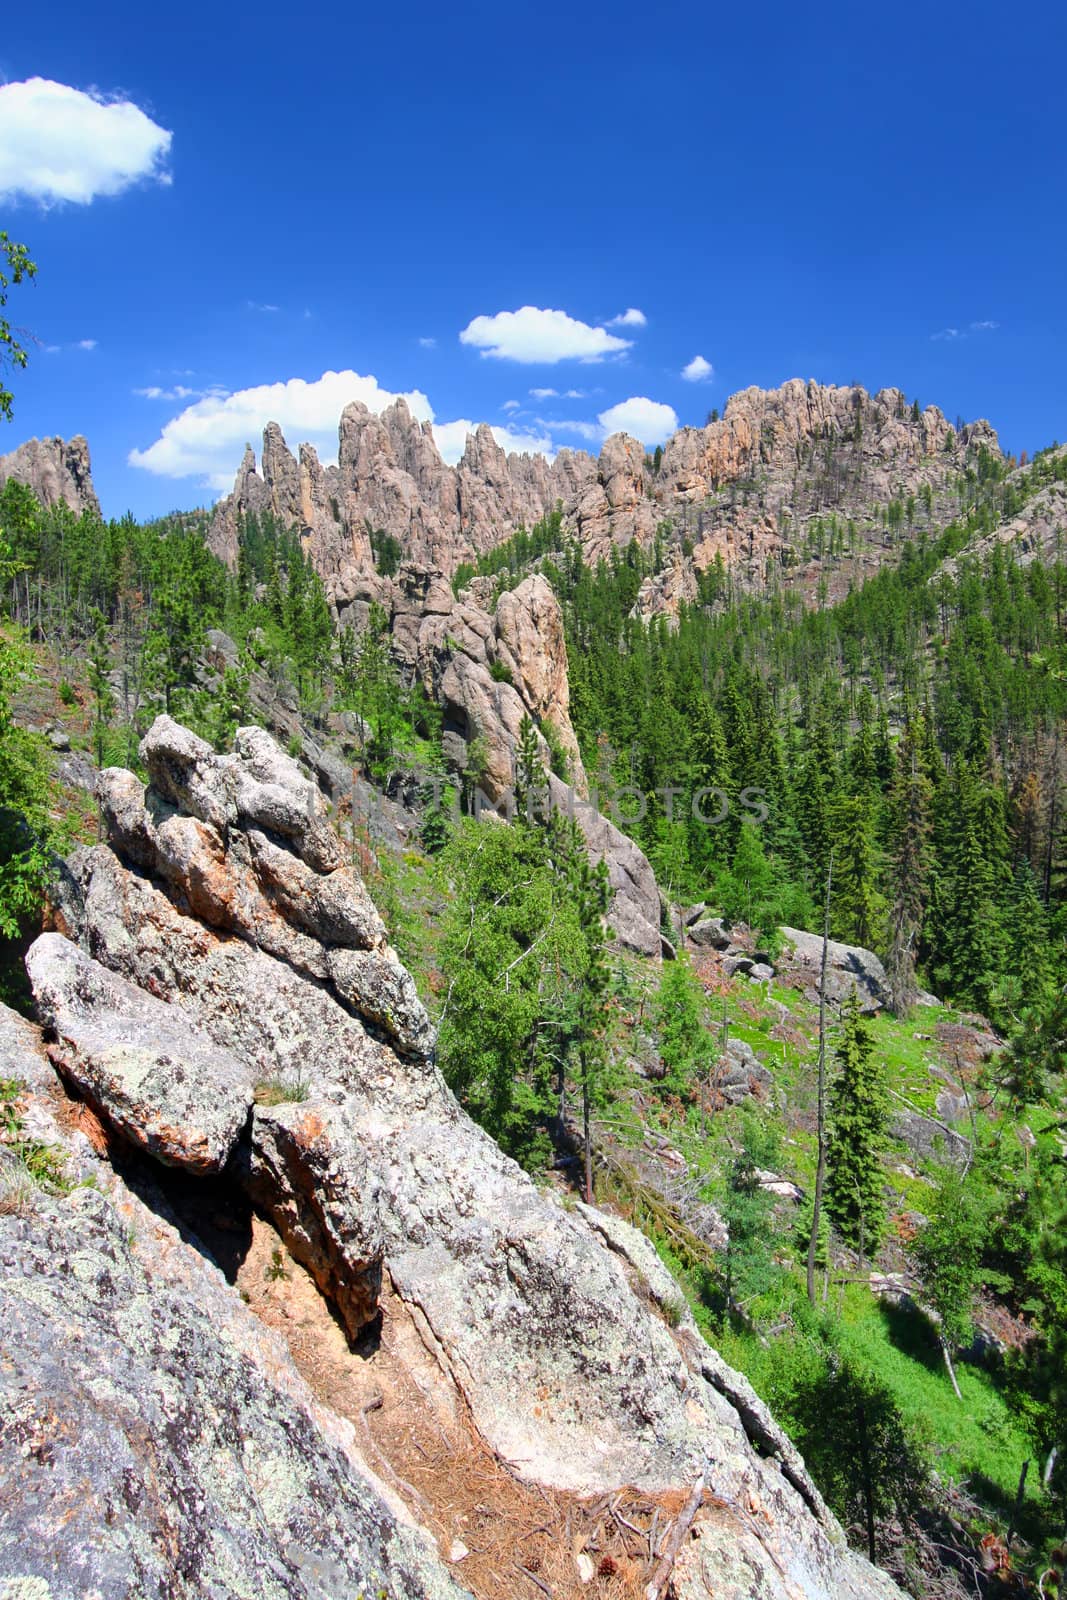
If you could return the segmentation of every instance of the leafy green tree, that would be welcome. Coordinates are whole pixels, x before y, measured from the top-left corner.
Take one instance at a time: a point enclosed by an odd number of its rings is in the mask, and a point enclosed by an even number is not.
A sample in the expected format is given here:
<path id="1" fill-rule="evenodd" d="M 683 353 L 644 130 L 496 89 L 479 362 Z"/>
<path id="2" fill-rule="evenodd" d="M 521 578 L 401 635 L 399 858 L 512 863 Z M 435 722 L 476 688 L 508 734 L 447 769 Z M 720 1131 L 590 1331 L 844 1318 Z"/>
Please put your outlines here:
<path id="1" fill-rule="evenodd" d="M 922 1281 L 924 1298 L 936 1318 L 936 1331 L 948 1374 L 957 1398 L 962 1399 L 953 1363 L 953 1353 L 969 1341 L 973 1331 L 973 1305 L 979 1284 L 986 1219 L 986 1213 L 973 1184 L 951 1168 L 940 1177 L 930 1219 L 913 1242 L 912 1253 Z"/>
<path id="2" fill-rule="evenodd" d="M 881 1160 L 888 1120 L 888 1100 L 885 1082 L 885 1070 L 874 1049 L 873 1035 L 865 1025 L 854 990 L 843 1007 L 840 1034 L 835 1053 L 836 1070 L 829 1093 L 829 1134 L 827 1146 L 827 1209 L 840 1236 L 861 1254 L 874 1255 L 883 1231 L 886 1216 Z"/>
<path id="3" fill-rule="evenodd" d="M 25 348 L 20 341 L 19 331 L 3 313 L 11 288 L 35 277 L 37 269 L 25 245 L 11 240 L 6 231 L 0 231 L 0 373 L 6 368 L 26 368 L 28 357 Z M 0 382 L 0 416 L 10 421 L 13 415 L 13 394 Z"/>

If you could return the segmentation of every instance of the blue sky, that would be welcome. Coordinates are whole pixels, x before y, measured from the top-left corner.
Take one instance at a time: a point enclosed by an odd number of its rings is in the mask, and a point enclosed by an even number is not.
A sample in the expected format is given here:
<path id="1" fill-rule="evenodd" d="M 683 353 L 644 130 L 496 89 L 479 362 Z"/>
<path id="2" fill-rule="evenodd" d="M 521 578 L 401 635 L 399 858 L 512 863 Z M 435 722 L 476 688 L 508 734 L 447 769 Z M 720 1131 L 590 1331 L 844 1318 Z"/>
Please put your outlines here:
<path id="1" fill-rule="evenodd" d="M 606 428 L 623 425 L 652 443 L 672 419 L 699 424 L 736 389 L 798 377 L 899 387 L 952 416 L 988 416 L 1012 451 L 1067 438 L 1067 154 L 1063 112 L 1064 11 L 1050 5 L 948 7 L 586 5 L 273 7 L 76 5 L 62 2 L 7 18 L 0 50 L 0 227 L 31 245 L 40 278 L 12 295 L 8 312 L 40 340 L 16 383 L 15 423 L 0 426 L 0 454 L 30 435 L 86 433 L 105 513 L 152 513 L 211 501 L 267 413 L 280 416 L 291 445 L 311 436 L 326 454 L 343 400 L 408 393 L 454 458 L 468 423 L 483 421 L 547 448 L 596 445 Z M 712 370 L 682 375 L 698 355 Z"/>

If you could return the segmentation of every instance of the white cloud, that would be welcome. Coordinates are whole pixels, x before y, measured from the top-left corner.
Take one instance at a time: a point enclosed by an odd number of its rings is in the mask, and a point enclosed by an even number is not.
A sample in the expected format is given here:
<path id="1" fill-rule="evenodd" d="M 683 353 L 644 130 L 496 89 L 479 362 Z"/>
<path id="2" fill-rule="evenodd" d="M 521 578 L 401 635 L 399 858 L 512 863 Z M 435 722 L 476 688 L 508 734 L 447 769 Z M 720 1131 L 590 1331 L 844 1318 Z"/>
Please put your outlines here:
<path id="1" fill-rule="evenodd" d="M 377 414 L 400 396 L 381 387 L 375 377 L 348 370 L 327 372 L 311 383 L 299 378 L 244 389 L 231 394 L 210 394 L 184 409 L 164 426 L 158 439 L 145 450 L 131 449 L 128 463 L 167 478 L 195 477 L 220 492 L 229 489 L 246 442 L 255 442 L 268 420 L 278 422 L 292 447 L 306 441 L 316 446 L 324 460 L 335 460 L 338 422 L 343 408 L 352 401 L 360 401 Z M 416 419 L 433 421 L 433 411 L 425 394 L 417 390 L 403 395 Z"/>
<path id="2" fill-rule="evenodd" d="M 609 327 L 615 326 L 642 327 L 647 326 L 647 318 L 641 310 L 632 307 L 610 319 L 605 325 Z"/>
<path id="3" fill-rule="evenodd" d="M 530 396 L 538 400 L 542 400 L 548 398 L 558 398 L 560 393 L 556 389 L 548 387 L 542 388 L 532 388 L 528 391 Z"/>
<path id="4" fill-rule="evenodd" d="M 538 423 L 554 433 L 570 433 L 578 436 L 587 441 L 598 443 L 602 441 L 605 436 L 603 427 L 587 421 L 572 420 L 553 420 L 545 421 L 539 418 Z"/>
<path id="5" fill-rule="evenodd" d="M 484 356 L 530 364 L 555 364 L 564 360 L 599 362 L 610 356 L 620 355 L 631 347 L 632 342 L 571 317 L 562 311 L 525 306 L 515 311 L 476 316 L 459 335 L 461 343 L 478 348 Z"/>
<path id="6" fill-rule="evenodd" d="M 170 388 L 155 385 L 139 388 L 135 388 L 132 392 L 135 396 L 152 400 L 172 402 L 203 398 L 209 396 L 225 399 L 228 392 L 217 385 L 207 389 L 195 389 L 181 384 L 177 384 Z"/>
<path id="7" fill-rule="evenodd" d="M 628 433 L 646 445 L 660 444 L 679 427 L 678 417 L 671 406 L 643 397 L 631 397 L 599 413 L 598 420 L 607 435 L 617 432 Z"/>
<path id="8" fill-rule="evenodd" d="M 686 381 L 696 383 L 710 381 L 714 375 L 714 366 L 701 355 L 696 355 L 683 369 L 681 375 Z"/>
<path id="9" fill-rule="evenodd" d="M 475 432 L 477 424 L 467 418 L 447 423 L 435 423 L 433 427 L 434 440 L 443 459 L 450 465 L 455 465 L 463 455 L 468 436 Z M 506 453 L 542 454 L 551 459 L 555 451 L 552 441 L 547 435 L 514 430 L 508 427 L 492 426 L 491 431 L 496 441 Z"/>
<path id="10" fill-rule="evenodd" d="M 436 347 L 437 341 L 435 337 L 429 336 L 423 336 L 418 339 L 419 346 L 425 349 L 432 349 Z"/>
<path id="11" fill-rule="evenodd" d="M 50 80 L 35 78 L 0 86 L 0 200 L 26 198 L 46 204 L 61 202 L 87 204 L 98 196 L 117 195 L 142 178 L 170 183 L 165 163 L 173 137 L 129 100 L 86 92 Z"/>
<path id="12" fill-rule="evenodd" d="M 281 308 L 277 304 L 269 303 L 262 303 L 250 299 L 246 302 L 247 308 L 251 311 L 269 314 L 278 313 Z"/>
<path id="13" fill-rule="evenodd" d="M 930 336 L 933 341 L 953 341 L 967 339 L 970 335 L 996 331 L 1000 326 L 998 322 L 990 319 L 971 321 L 966 329 L 948 326 Z"/>
<path id="14" fill-rule="evenodd" d="M 521 407 L 519 400 L 510 399 L 503 403 L 501 409 L 506 412 L 518 411 Z"/>
<path id="15" fill-rule="evenodd" d="M 49 343 L 42 346 L 44 352 L 48 354 L 55 354 L 67 350 L 86 352 L 91 352 L 97 348 L 99 342 L 95 339 L 87 338 L 65 344 Z"/>

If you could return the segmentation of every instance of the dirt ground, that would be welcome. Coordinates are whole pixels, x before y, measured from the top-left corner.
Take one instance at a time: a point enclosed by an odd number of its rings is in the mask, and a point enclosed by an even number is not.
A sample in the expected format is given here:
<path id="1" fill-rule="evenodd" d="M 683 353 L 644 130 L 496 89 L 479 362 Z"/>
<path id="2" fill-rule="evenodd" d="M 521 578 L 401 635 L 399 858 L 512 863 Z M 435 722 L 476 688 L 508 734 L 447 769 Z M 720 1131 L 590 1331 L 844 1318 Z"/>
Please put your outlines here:
<path id="1" fill-rule="evenodd" d="M 461 1397 L 425 1347 L 410 1312 L 386 1284 L 383 1290 L 381 1337 L 354 1351 L 308 1274 L 288 1256 L 272 1226 L 257 1217 L 252 1222 L 252 1243 L 237 1274 L 237 1286 L 255 1313 L 286 1339 L 296 1364 L 318 1400 L 354 1423 L 367 1464 L 403 1499 L 415 1518 L 432 1532 L 458 1580 L 482 1600 L 537 1600 L 538 1593 L 560 1600 L 637 1600 L 654 1573 L 657 1555 L 685 1498 L 680 1494 L 653 1498 L 627 1490 L 589 1501 L 518 1481 L 487 1447 L 474 1430 Z"/>

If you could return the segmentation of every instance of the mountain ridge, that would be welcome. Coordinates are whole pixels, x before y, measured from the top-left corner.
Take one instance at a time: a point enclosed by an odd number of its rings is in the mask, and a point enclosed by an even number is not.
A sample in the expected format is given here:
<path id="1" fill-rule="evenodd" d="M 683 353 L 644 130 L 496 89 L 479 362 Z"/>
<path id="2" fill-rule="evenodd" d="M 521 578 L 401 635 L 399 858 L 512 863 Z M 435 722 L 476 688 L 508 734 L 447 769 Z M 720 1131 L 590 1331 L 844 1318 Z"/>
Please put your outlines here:
<path id="1" fill-rule="evenodd" d="M 682 529 L 698 571 L 721 558 L 758 582 L 790 552 L 796 525 L 819 512 L 859 510 L 928 492 L 936 497 L 984 451 L 1003 461 L 995 430 L 984 419 L 954 428 L 935 405 L 922 410 L 899 390 L 828 386 L 793 378 L 773 391 L 750 387 L 729 398 L 722 418 L 679 430 L 652 457 L 626 433 L 609 436 L 597 457 L 565 448 L 554 459 L 505 453 L 485 423 L 473 432 L 457 467 L 446 466 L 434 443 L 430 425 L 416 421 L 401 398 L 376 417 L 358 401 L 345 408 L 339 423 L 338 464 L 323 467 L 313 446 L 302 444 L 294 457 L 276 423 L 267 424 L 259 466 L 250 445 L 237 472 L 234 491 L 217 505 L 208 544 L 231 568 L 236 564 L 241 518 L 268 513 L 302 532 L 305 551 L 340 608 L 374 567 L 371 530 L 392 536 L 415 563 L 451 575 L 462 562 L 478 560 L 519 527 L 561 508 L 564 528 L 578 538 L 589 563 L 632 541 L 647 547 L 664 524 Z"/>

